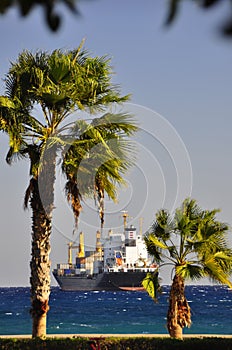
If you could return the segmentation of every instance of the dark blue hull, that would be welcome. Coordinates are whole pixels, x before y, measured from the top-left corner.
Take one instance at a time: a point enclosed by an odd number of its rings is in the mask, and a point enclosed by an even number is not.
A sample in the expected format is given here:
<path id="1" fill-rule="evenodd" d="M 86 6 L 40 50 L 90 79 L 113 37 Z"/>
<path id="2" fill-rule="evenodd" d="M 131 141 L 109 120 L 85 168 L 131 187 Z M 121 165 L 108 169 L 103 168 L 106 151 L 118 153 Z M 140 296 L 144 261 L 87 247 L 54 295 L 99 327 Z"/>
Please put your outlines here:
<path id="1" fill-rule="evenodd" d="M 106 290 L 110 291 L 123 290 L 137 290 L 142 289 L 142 280 L 147 276 L 145 271 L 110 272 L 106 272 L 100 273 L 94 276 L 66 275 L 58 275 L 54 270 L 53 274 L 57 282 L 62 290 L 67 291 L 99 291 Z"/>

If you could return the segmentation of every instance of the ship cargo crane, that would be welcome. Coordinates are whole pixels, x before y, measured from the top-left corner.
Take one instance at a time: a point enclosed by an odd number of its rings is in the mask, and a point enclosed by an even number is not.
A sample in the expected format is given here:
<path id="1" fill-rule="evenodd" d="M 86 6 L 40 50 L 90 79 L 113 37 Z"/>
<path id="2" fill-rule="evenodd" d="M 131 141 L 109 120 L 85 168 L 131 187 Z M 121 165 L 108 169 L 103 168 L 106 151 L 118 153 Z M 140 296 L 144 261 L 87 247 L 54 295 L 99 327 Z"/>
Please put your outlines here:
<path id="1" fill-rule="evenodd" d="M 72 250 L 75 249 L 79 248 L 79 251 L 77 255 L 80 258 L 85 257 L 84 240 L 84 233 L 82 232 L 80 232 L 79 239 L 79 245 L 73 245 L 74 242 L 69 242 L 68 245 L 68 263 L 71 267 L 72 263 Z"/>

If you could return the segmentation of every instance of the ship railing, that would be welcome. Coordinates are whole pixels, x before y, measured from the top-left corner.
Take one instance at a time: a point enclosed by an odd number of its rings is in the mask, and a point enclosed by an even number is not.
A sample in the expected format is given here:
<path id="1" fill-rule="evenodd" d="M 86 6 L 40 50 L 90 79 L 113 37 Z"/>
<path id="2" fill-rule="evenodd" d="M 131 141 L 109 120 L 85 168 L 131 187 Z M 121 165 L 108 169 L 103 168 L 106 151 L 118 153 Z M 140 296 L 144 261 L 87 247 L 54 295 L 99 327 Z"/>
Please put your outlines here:
<path id="1" fill-rule="evenodd" d="M 119 267 L 110 267 L 105 270 L 107 272 L 135 272 L 133 273 L 139 272 L 143 272 L 147 273 L 149 272 L 153 272 L 158 268 L 150 267 L 130 267 L 132 268 L 123 267 L 117 268 Z"/>

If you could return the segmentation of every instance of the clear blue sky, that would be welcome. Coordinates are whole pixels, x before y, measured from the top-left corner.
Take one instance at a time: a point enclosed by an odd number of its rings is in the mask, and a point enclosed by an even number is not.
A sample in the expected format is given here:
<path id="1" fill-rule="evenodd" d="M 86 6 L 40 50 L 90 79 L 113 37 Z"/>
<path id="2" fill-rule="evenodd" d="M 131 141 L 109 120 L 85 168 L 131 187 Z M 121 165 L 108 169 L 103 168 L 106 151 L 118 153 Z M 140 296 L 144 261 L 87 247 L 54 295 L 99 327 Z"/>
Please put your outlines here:
<path id="1" fill-rule="evenodd" d="M 126 106 L 128 111 L 134 113 L 142 129 L 135 140 L 138 146 L 138 160 L 135 168 L 128 176 L 128 188 L 120 193 L 118 206 L 107 203 L 106 229 L 121 225 L 120 211 L 126 208 L 131 216 L 131 223 L 138 226 L 140 216 L 144 219 L 143 229 L 146 230 L 154 217 L 155 211 L 163 206 L 173 210 L 189 194 L 196 199 L 203 208 L 221 208 L 220 218 L 232 225 L 232 185 L 232 164 L 231 159 L 232 141 L 231 132 L 232 128 L 231 107 L 232 76 L 231 71 L 232 41 L 226 40 L 218 35 L 217 27 L 226 14 L 227 7 L 217 7 L 213 10 L 204 12 L 188 2 L 184 5 L 180 14 L 175 23 L 168 29 L 163 27 L 166 11 L 166 2 L 162 0 L 132 1 L 95 0 L 80 3 L 81 16 L 77 17 L 62 7 L 63 25 L 57 33 L 51 33 L 46 26 L 41 12 L 37 9 L 26 19 L 21 19 L 15 9 L 0 18 L 1 45 L 0 58 L 0 76 L 2 80 L 10 67 L 10 62 L 16 60 L 19 53 L 25 49 L 33 51 L 39 49 L 49 51 L 59 48 L 66 49 L 76 48 L 85 36 L 85 47 L 94 55 L 110 55 L 115 73 L 114 82 L 120 84 L 123 94 L 132 93 L 131 104 Z M 31 215 L 30 210 L 23 212 L 23 198 L 29 179 L 28 175 L 29 167 L 26 161 L 9 166 L 4 162 L 7 149 L 7 137 L 0 134 L 0 156 L 1 168 L 0 177 L 1 203 L 0 286 L 20 286 L 29 285 L 29 269 L 31 234 Z M 71 212 L 64 199 L 62 179 L 58 175 L 51 257 L 53 268 L 57 262 L 65 262 L 67 258 L 67 241 L 72 238 L 73 221 Z M 92 244 L 98 224 L 97 215 L 91 202 L 86 204 L 79 228 L 84 230 L 87 243 Z M 0 93 L 4 94 L 4 82 L 0 83 Z"/>

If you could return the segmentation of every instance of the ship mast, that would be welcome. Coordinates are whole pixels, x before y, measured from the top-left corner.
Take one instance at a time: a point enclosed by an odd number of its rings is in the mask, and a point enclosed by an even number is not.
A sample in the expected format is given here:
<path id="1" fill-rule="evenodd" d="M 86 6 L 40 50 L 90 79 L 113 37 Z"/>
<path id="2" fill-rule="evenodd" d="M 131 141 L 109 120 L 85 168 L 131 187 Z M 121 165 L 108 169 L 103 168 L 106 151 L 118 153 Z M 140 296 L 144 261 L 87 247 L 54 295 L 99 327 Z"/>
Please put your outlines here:
<path id="1" fill-rule="evenodd" d="M 82 232 L 80 232 L 79 237 L 79 250 L 78 257 L 80 258 L 85 257 L 84 241 L 84 233 Z"/>
<path id="2" fill-rule="evenodd" d="M 127 211 L 122 211 L 123 215 L 122 214 L 123 219 L 124 231 L 126 229 L 127 225 L 127 217 L 129 216 Z"/>
<path id="3" fill-rule="evenodd" d="M 72 245 L 73 247 L 73 242 L 69 242 L 68 245 L 68 264 L 71 265 L 72 265 L 72 247 L 73 249 Z"/>
<path id="4" fill-rule="evenodd" d="M 73 263 L 72 260 L 72 250 L 78 248 L 78 246 L 74 245 L 73 246 L 73 242 L 69 242 L 68 245 L 68 263 L 70 267 L 71 267 Z"/>
<path id="5" fill-rule="evenodd" d="M 143 226 L 143 224 L 144 218 L 142 217 L 140 217 L 139 222 L 139 233 L 142 237 Z"/>
<path id="6" fill-rule="evenodd" d="M 98 230 L 96 234 L 96 252 L 100 253 L 102 252 L 101 237 L 101 232 Z"/>
<path id="7" fill-rule="evenodd" d="M 85 257 L 84 240 L 84 233 L 82 232 L 80 232 L 79 237 L 79 246 L 75 245 L 73 245 L 73 242 L 69 242 L 68 245 L 68 263 L 70 267 L 71 267 L 73 263 L 72 260 L 72 250 L 78 248 L 79 248 L 79 250 L 78 257 L 80 258 Z"/>

